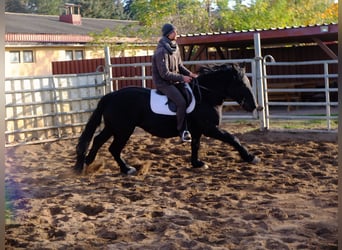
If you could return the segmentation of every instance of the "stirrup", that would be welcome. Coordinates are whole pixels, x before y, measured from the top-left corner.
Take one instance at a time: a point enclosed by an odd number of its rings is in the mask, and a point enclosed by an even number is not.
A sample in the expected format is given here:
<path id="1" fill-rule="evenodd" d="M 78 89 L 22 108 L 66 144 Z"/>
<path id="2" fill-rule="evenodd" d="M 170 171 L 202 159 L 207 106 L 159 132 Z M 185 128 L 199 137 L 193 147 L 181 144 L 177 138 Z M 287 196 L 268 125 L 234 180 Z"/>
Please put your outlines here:
<path id="1" fill-rule="evenodd" d="M 191 142 L 191 134 L 188 130 L 184 130 L 181 135 L 181 140 L 184 142 Z"/>

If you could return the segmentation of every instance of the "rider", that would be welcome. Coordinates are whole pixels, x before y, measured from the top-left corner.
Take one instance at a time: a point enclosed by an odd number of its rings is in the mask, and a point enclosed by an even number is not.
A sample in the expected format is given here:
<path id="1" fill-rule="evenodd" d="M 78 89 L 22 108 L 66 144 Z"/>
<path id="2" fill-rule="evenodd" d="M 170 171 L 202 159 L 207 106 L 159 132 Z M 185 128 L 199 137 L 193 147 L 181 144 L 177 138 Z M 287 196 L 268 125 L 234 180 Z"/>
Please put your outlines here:
<path id="1" fill-rule="evenodd" d="M 159 40 L 158 45 L 153 56 L 152 65 L 152 73 L 153 81 L 157 89 L 164 94 L 176 104 L 177 108 L 176 117 L 177 115 L 177 130 L 178 130 L 182 141 L 191 141 L 191 134 L 187 129 L 185 117 L 186 115 L 186 100 L 176 86 L 182 83 L 189 83 L 192 79 L 197 77 L 197 75 L 188 70 L 183 64 L 180 54 L 178 46 L 176 42 L 177 36 L 177 29 L 171 24 L 167 23 L 162 26 L 162 38 Z"/>

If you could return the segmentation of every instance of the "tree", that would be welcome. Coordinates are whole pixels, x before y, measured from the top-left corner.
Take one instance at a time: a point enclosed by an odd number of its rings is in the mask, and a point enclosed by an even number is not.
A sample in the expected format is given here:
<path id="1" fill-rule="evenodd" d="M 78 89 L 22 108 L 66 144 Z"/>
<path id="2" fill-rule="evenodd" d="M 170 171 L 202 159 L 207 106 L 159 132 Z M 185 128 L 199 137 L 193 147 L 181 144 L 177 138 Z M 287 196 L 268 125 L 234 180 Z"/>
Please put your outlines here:
<path id="1" fill-rule="evenodd" d="M 126 15 L 130 18 L 128 19 L 134 19 L 134 13 L 132 13 L 131 6 L 133 4 L 134 0 L 123 0 L 124 7 L 124 11 L 125 15 Z"/>
<path id="2" fill-rule="evenodd" d="M 242 1 L 237 1 L 233 7 L 225 0 L 217 0 L 217 18 L 214 25 L 219 30 L 239 30 L 263 28 L 268 29 L 274 27 L 296 26 L 314 24 L 320 24 L 326 22 L 337 22 L 337 9 L 332 8 L 333 0 L 252 0 L 249 6 L 242 3 Z M 334 14 L 329 14 L 329 7 Z M 328 13 L 325 16 L 321 13 Z"/>
<path id="3" fill-rule="evenodd" d="M 129 10 L 131 18 L 139 21 L 146 29 L 148 35 L 159 36 L 161 32 L 161 28 L 164 23 L 171 23 L 175 25 L 181 33 L 188 33 L 205 32 L 210 31 L 212 27 L 210 21 L 208 10 L 210 5 L 210 0 L 204 1 L 198 1 L 178 0 L 176 1 L 140 0 L 128 1 L 126 5 L 126 10 Z"/>
<path id="4" fill-rule="evenodd" d="M 5 11 L 8 12 L 24 13 L 27 12 L 25 4 L 25 1 L 21 0 L 6 0 L 5 3 Z"/>
<path id="5" fill-rule="evenodd" d="M 116 19 L 123 19 L 123 20 L 128 18 L 124 11 L 124 6 L 122 1 L 118 0 L 75 0 L 74 3 L 77 3 L 81 5 L 81 12 L 82 16 L 90 18 L 95 18 Z"/>
<path id="6" fill-rule="evenodd" d="M 324 20 L 324 22 L 330 23 L 337 22 L 338 18 L 338 3 L 332 3 L 321 15 L 322 20 Z"/>
<path id="7" fill-rule="evenodd" d="M 122 20 L 129 19 L 129 17 L 125 12 L 124 5 L 123 1 L 119 0 L 113 0 L 114 10 L 110 18 L 113 19 L 118 19 Z"/>
<path id="8" fill-rule="evenodd" d="M 53 0 L 49 1 L 45 0 L 28 0 L 28 2 L 26 6 L 27 11 L 31 13 L 43 14 L 52 15 L 59 15 L 60 13 L 60 9 L 64 2 L 63 0 Z"/>
<path id="9" fill-rule="evenodd" d="M 73 3 L 81 5 L 81 14 L 83 17 L 133 20 L 137 20 L 141 24 L 134 28 L 125 27 L 122 31 L 128 34 L 155 41 L 155 37 L 160 36 L 162 25 L 167 22 L 174 24 L 178 29 L 180 33 L 195 33 L 232 30 L 265 29 L 277 27 L 295 26 L 336 22 L 338 21 L 338 11 L 337 4 L 332 0 L 190 0 L 177 0 L 173 1 L 165 0 L 6 0 L 6 11 L 59 15 L 61 6 L 66 2 Z"/>

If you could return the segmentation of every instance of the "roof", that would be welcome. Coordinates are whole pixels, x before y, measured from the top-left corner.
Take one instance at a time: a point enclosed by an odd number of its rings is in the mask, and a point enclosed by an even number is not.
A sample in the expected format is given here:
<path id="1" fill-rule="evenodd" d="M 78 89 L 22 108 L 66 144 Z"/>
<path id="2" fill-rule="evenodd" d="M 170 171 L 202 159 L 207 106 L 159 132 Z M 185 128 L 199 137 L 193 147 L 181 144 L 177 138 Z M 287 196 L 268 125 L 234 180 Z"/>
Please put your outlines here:
<path id="1" fill-rule="evenodd" d="M 75 25 L 59 21 L 59 16 L 49 15 L 24 14 L 20 13 L 13 13 L 5 12 L 5 33 L 38 34 L 61 34 L 86 35 L 92 32 L 100 32 L 107 28 L 111 29 L 116 26 L 122 24 L 126 25 L 136 23 L 135 21 L 123 20 L 108 19 L 104 19 L 86 18 L 82 17 L 82 25 Z"/>
<path id="2" fill-rule="evenodd" d="M 214 46 L 212 47 L 223 45 L 223 46 L 232 48 L 237 47 L 247 47 L 253 45 L 254 41 L 254 34 L 259 32 L 261 41 L 263 45 L 278 44 L 308 43 L 314 43 L 313 38 L 321 40 L 323 42 L 330 42 L 338 40 L 338 26 L 335 22 L 330 24 L 321 24 L 304 26 L 266 29 L 260 29 L 237 31 L 235 31 L 194 34 L 181 35 L 177 40 L 178 44 L 183 46 L 190 45 L 195 45 Z"/>
<path id="3" fill-rule="evenodd" d="M 75 25 L 59 21 L 59 16 L 16 13 L 5 12 L 5 42 L 12 42 L 65 43 L 85 43 L 91 41 L 90 32 L 100 32 L 107 28 L 111 29 L 118 25 L 139 24 L 135 21 L 107 19 L 82 18 L 82 25 Z M 180 46 L 192 46 L 196 45 L 208 47 L 213 47 L 222 46 L 232 48 L 240 48 L 252 46 L 254 43 L 254 34 L 259 32 L 263 46 L 278 44 L 311 43 L 319 40 L 323 42 L 332 42 L 338 40 L 338 26 L 335 22 L 328 24 L 320 24 L 304 26 L 279 28 L 235 31 L 208 33 L 180 35 L 177 41 Z M 138 42 L 137 38 L 122 38 L 127 42 Z"/>
<path id="4" fill-rule="evenodd" d="M 39 15 L 33 14 L 13 13 L 5 12 L 5 42 L 46 42 L 50 43 L 73 42 L 85 43 L 91 41 L 90 32 L 102 32 L 106 27 L 111 29 L 119 25 L 127 25 L 137 23 L 136 21 L 122 20 L 106 19 L 84 18 L 82 16 L 82 25 L 76 25 L 59 21 L 59 16 L 51 15 Z"/>

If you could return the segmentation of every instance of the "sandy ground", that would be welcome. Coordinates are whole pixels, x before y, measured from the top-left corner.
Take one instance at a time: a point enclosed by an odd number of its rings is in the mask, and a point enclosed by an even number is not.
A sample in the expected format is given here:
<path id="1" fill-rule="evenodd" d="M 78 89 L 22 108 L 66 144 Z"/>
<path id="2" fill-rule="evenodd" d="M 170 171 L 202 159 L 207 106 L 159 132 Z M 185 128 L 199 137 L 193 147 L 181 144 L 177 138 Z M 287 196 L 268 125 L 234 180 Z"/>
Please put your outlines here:
<path id="1" fill-rule="evenodd" d="M 230 146 L 204 137 L 201 146 L 201 159 L 207 162 L 210 169 L 192 169 L 189 162 L 190 148 L 187 144 L 179 144 L 177 139 L 160 139 L 138 130 L 132 137 L 124 152 L 124 158 L 140 171 L 134 176 L 124 176 L 119 173 L 119 169 L 107 150 L 108 142 L 100 151 L 96 161 L 85 175 L 76 175 L 70 170 L 74 162 L 76 140 L 63 140 L 51 143 L 6 148 L 6 188 L 7 200 L 6 249 L 213 249 L 337 249 L 337 209 L 338 205 L 337 186 L 337 133 L 308 133 L 262 132 L 248 124 L 247 125 L 224 124 L 225 129 L 237 135 L 241 142 L 262 159 L 261 163 L 252 165 L 242 162 L 237 153 Z"/>

